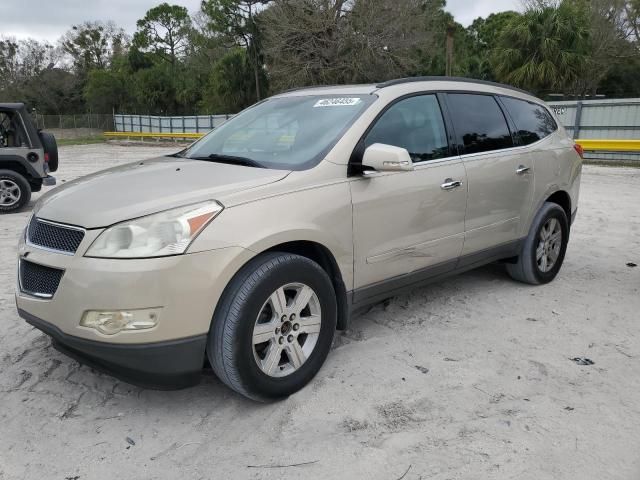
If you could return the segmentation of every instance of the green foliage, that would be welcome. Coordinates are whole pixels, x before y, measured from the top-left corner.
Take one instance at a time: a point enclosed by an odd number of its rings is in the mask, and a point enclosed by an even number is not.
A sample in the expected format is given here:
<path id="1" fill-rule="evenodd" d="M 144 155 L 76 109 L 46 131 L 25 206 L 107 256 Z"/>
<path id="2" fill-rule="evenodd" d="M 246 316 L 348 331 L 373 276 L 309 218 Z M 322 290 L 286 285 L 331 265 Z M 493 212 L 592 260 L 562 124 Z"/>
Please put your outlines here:
<path id="1" fill-rule="evenodd" d="M 203 111 L 216 112 L 235 113 L 253 104 L 256 100 L 254 87 L 252 67 L 245 49 L 237 48 L 232 50 L 215 63 L 201 104 Z"/>
<path id="2" fill-rule="evenodd" d="M 259 10 L 265 8 L 272 0 L 202 0 L 202 12 L 206 20 L 207 28 L 214 34 L 221 36 L 221 38 L 245 49 L 252 67 L 253 80 L 255 91 L 255 98 L 258 100 L 262 98 L 262 79 L 264 72 L 262 67 L 263 61 L 261 41 L 261 33 L 257 20 Z"/>
<path id="3" fill-rule="evenodd" d="M 513 19 L 506 24 L 498 38 L 497 47 L 493 50 L 492 63 L 496 75 L 499 80 L 539 93 L 537 94 L 568 90 L 579 81 L 582 72 L 589 68 L 594 68 L 589 55 L 589 18 L 587 10 L 580 3 L 567 0 L 562 0 L 558 6 L 543 6 L 530 9 L 521 16 Z"/>
<path id="4" fill-rule="evenodd" d="M 93 68 L 104 69 L 108 67 L 112 53 L 123 50 L 126 39 L 126 35 L 122 29 L 118 29 L 113 23 L 93 22 L 86 22 L 79 25 L 74 25 L 62 38 L 60 43 L 62 50 L 70 56 L 76 71 L 85 74 Z"/>
<path id="5" fill-rule="evenodd" d="M 602 93 L 612 96 L 640 96 L 640 0 L 525 0 L 524 13 L 504 12 L 477 19 L 466 29 L 445 10 L 446 0 L 202 0 L 200 11 L 192 15 L 182 6 L 162 3 L 152 8 L 138 21 L 133 40 L 113 23 L 87 22 L 72 27 L 59 41 L 57 47 L 41 42 L 0 37 L 0 101 L 27 101 L 42 114 L 78 113 L 87 109 L 101 113 L 120 112 L 152 114 L 234 113 L 273 93 L 289 88 L 308 85 L 374 82 L 405 76 L 445 74 L 447 29 L 453 30 L 453 75 L 506 82 L 543 94 L 552 92 L 580 96 Z"/>
<path id="6" fill-rule="evenodd" d="M 134 97 L 138 111 L 153 114 L 161 114 L 168 115 L 180 113 L 177 107 L 175 82 L 173 80 L 173 73 L 168 65 L 158 64 L 150 68 L 140 70 L 133 75 L 133 89 Z"/>
<path id="7" fill-rule="evenodd" d="M 177 5 L 170 5 L 165 2 L 147 11 L 144 17 L 137 22 L 138 29 L 133 38 L 133 45 L 140 50 L 152 52 L 161 59 L 175 65 L 176 61 L 187 53 L 189 46 L 188 41 L 192 25 L 188 10 L 184 7 Z"/>
<path id="8" fill-rule="evenodd" d="M 127 83 L 127 76 L 121 72 L 116 70 L 102 70 L 96 69 L 89 73 L 88 80 L 84 90 L 84 97 L 86 104 L 90 111 L 101 112 L 106 113 L 114 110 L 118 111 L 130 104 L 131 95 Z"/>
<path id="9" fill-rule="evenodd" d="M 601 81 L 598 91 L 608 97 L 616 98 L 637 97 L 640 93 L 638 89 L 640 70 L 640 58 L 635 57 L 627 59 L 623 62 L 618 62 L 612 67 Z"/>
<path id="10" fill-rule="evenodd" d="M 467 30 L 469 44 L 467 52 L 469 52 L 468 59 L 468 75 L 472 77 L 487 80 L 496 80 L 490 60 L 491 52 L 498 47 L 498 42 L 501 35 L 510 22 L 519 22 L 522 14 L 512 11 L 508 11 L 489 15 L 487 18 L 479 18 L 475 20 Z"/>

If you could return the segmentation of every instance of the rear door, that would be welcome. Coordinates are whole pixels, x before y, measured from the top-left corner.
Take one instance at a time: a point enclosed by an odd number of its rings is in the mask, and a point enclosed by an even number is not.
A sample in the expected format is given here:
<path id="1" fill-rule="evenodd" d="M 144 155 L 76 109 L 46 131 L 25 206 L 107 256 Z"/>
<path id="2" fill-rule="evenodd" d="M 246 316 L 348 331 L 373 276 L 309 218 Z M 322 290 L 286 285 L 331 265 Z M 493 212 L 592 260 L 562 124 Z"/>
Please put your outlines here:
<path id="1" fill-rule="evenodd" d="M 465 221 L 465 239 L 462 257 L 478 252 L 489 251 L 495 247 L 507 245 L 520 237 L 521 224 L 529 209 L 534 185 L 532 159 L 525 149 L 517 148 L 506 115 L 498 101 L 493 95 L 469 93 L 448 93 L 447 102 L 457 136 L 458 148 L 466 170 L 468 185 L 468 203 Z"/>
<path id="2" fill-rule="evenodd" d="M 401 99 L 389 107 L 376 121 L 363 140 L 365 148 L 375 143 L 391 145 L 408 149 L 415 166 L 414 171 L 377 173 L 366 177 L 355 177 L 351 184 L 353 208 L 355 293 L 354 298 L 355 303 L 418 279 L 407 274 L 419 272 L 424 277 L 448 271 L 455 267 L 463 245 L 466 202 L 466 180 L 464 167 L 458 156 L 452 153 L 438 98 L 435 94 L 424 94 Z"/>
<path id="3" fill-rule="evenodd" d="M 515 125 L 515 138 L 517 145 L 522 147 L 531 160 L 532 172 L 523 179 L 529 182 L 527 186 L 531 191 L 531 201 L 526 210 L 522 214 L 521 237 L 526 235 L 532 218 L 535 213 L 533 199 L 537 187 L 533 185 L 534 176 L 536 186 L 555 184 L 560 174 L 559 168 L 562 163 L 557 156 L 562 153 L 551 146 L 552 140 L 550 136 L 558 129 L 558 125 L 548 110 L 542 105 L 518 98 L 502 96 L 498 98 Z"/>

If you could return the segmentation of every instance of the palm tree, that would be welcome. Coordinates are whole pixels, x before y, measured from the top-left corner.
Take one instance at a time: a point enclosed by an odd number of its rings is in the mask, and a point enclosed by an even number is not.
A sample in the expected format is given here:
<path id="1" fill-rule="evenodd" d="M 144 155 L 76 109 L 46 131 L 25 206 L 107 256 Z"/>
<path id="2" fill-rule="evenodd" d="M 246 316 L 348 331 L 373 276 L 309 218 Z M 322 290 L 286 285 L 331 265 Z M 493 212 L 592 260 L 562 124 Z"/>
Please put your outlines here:
<path id="1" fill-rule="evenodd" d="M 492 53 L 492 63 L 496 76 L 499 80 L 539 93 L 558 91 L 569 93 L 579 79 L 584 68 L 590 68 L 589 43 L 589 19 L 587 5 L 578 0 L 563 0 L 554 6 L 546 5 L 529 7 L 525 13 L 509 22 L 501 33 L 497 46 Z"/>

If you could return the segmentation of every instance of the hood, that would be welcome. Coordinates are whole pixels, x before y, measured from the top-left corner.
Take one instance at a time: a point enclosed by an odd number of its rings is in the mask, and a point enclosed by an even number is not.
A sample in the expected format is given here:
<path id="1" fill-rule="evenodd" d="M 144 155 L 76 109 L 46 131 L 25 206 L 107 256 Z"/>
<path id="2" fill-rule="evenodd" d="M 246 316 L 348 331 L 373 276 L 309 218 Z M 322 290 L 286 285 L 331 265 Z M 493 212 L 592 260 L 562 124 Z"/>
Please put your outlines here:
<path id="1" fill-rule="evenodd" d="M 57 222 L 81 226 L 89 229 L 109 226 L 119 222 L 204 200 L 219 200 L 224 206 L 224 196 L 281 180 L 288 175 L 290 171 L 265 169 L 170 157 L 162 157 L 108 169 L 75 180 L 53 190 L 41 199 L 34 212 L 37 217 Z"/>

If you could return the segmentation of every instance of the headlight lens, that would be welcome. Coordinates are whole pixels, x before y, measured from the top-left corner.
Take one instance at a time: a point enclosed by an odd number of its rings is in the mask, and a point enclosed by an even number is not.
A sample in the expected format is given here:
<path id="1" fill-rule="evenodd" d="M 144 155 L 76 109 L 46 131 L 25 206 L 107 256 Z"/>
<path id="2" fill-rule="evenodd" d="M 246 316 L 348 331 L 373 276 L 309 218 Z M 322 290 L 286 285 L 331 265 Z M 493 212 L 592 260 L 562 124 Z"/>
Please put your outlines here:
<path id="1" fill-rule="evenodd" d="M 222 211 L 223 207 L 218 202 L 212 201 L 205 202 L 166 211 L 114 225 L 103 232 L 94 242 L 84 256 L 103 258 L 141 258 L 156 257 L 183 254 L 200 231 Z"/>

